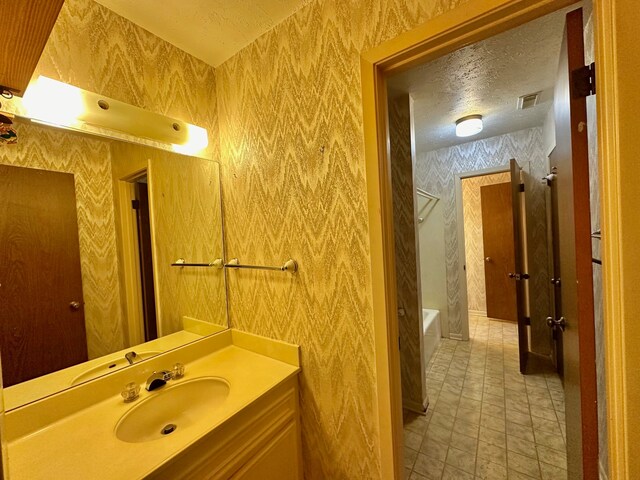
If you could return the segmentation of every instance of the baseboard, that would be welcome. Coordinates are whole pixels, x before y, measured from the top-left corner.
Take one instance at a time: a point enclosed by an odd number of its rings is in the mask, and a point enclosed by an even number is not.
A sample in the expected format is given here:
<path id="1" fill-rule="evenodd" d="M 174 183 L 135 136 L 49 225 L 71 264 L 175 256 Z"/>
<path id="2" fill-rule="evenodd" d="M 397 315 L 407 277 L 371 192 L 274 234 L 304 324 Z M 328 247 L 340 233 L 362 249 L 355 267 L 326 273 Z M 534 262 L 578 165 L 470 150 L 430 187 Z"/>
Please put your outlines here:
<path id="1" fill-rule="evenodd" d="M 609 479 L 605 466 L 601 463 L 603 462 L 599 461 L 599 479 L 602 480 L 609 480 Z"/>
<path id="2" fill-rule="evenodd" d="M 417 413 L 422 415 L 426 415 L 428 404 L 428 399 L 424 399 L 423 405 L 417 402 L 407 400 L 403 400 L 403 408 L 412 412 Z"/>
<path id="3" fill-rule="evenodd" d="M 463 338 L 462 334 L 456 333 L 450 333 L 449 336 L 449 338 L 454 340 L 458 340 L 462 341 L 463 339 Z"/>
<path id="4" fill-rule="evenodd" d="M 486 311 L 476 310 L 468 310 L 469 315 L 477 316 L 481 316 L 485 317 L 487 316 L 487 312 Z"/>

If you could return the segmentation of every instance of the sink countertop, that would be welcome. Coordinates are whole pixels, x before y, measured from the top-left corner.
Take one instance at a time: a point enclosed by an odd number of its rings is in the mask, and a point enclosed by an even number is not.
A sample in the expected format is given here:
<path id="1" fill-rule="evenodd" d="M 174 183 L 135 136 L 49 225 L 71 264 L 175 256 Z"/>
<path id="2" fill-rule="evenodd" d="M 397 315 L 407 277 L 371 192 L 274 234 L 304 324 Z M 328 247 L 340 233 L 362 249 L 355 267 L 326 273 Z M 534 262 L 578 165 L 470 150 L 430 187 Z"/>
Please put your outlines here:
<path id="1" fill-rule="evenodd" d="M 261 396 L 300 371 L 297 360 L 298 347 L 239 332 L 233 331 L 228 345 L 198 359 L 186 363 L 186 372 L 183 378 L 169 382 L 168 386 L 204 376 L 221 377 L 230 383 L 230 390 L 226 401 L 195 425 L 177 430 L 169 436 L 142 443 L 129 443 L 119 440 L 115 434 L 115 427 L 119 420 L 127 411 L 158 392 L 148 392 L 142 387 L 139 400 L 128 404 L 123 403 L 119 390 L 101 401 L 9 442 L 8 447 L 9 471 L 11 480 L 34 480 L 54 478 L 80 478 L 84 480 L 133 479 L 142 478 L 153 471 L 205 435 L 214 430 Z M 279 351 L 278 360 L 265 355 Z M 46 399 L 41 402 L 44 409 L 48 408 Z M 83 386 L 88 389 L 98 379 Z"/>
<path id="2" fill-rule="evenodd" d="M 124 355 L 132 350 L 142 354 L 149 351 L 157 351 L 164 352 L 201 339 L 206 335 L 213 334 L 218 326 L 187 317 L 183 317 L 183 330 L 128 348 L 47 374 L 6 388 L 3 391 L 6 410 L 10 410 L 56 393 L 73 386 L 73 380 L 78 376 L 101 365 L 125 359 Z M 128 367 L 130 365 L 122 365 L 110 372 L 106 367 L 104 373 L 96 374 L 94 378 Z"/>
<path id="3" fill-rule="evenodd" d="M 141 347 L 125 349 L 106 356 L 91 360 L 30 380 L 5 388 L 3 392 L 5 397 L 6 409 L 10 410 L 71 387 L 75 377 L 103 364 L 123 359 L 126 352 L 138 350 L 142 352 L 151 351 L 166 351 L 202 338 L 203 336 L 184 331 L 180 331 L 147 343 Z M 129 365 L 127 365 L 112 370 L 116 371 Z M 102 376 L 98 374 L 95 378 Z M 114 372 L 104 372 L 108 374 Z"/>

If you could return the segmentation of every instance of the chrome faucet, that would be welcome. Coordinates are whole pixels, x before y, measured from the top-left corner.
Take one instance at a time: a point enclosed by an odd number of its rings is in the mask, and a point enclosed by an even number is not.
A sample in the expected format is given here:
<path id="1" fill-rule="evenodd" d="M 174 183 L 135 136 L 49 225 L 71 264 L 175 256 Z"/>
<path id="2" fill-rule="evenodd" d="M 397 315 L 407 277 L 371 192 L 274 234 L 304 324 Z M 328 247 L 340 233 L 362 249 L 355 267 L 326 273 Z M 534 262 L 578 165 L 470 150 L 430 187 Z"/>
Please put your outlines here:
<path id="1" fill-rule="evenodd" d="M 168 370 L 154 371 L 152 375 L 147 379 L 146 386 L 146 391 L 152 391 L 160 388 L 164 386 L 167 381 L 182 378 L 185 372 L 185 368 L 183 364 L 179 363 L 176 363 L 171 371 Z"/>
<path id="2" fill-rule="evenodd" d="M 125 354 L 126 361 L 127 360 L 129 364 L 129 365 L 133 365 L 138 358 L 138 356 L 135 351 L 131 351 Z"/>
<path id="3" fill-rule="evenodd" d="M 172 380 L 173 376 L 172 372 L 165 370 L 159 371 L 154 371 L 152 375 L 147 379 L 146 386 L 146 391 L 152 391 L 162 387 L 166 384 L 167 381 Z"/>

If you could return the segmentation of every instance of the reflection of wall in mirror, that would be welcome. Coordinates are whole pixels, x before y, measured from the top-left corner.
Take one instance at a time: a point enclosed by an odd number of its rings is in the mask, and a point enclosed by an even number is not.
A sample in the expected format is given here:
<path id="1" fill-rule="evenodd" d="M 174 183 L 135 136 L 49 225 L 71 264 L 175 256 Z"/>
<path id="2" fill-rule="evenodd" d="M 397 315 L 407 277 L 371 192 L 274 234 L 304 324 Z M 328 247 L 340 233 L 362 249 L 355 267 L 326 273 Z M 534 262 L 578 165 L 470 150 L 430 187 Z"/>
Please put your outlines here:
<path id="1" fill-rule="evenodd" d="M 207 160 L 165 153 L 150 161 L 149 178 L 155 280 L 160 334 L 165 335 L 182 329 L 182 318 L 186 316 L 221 325 L 226 325 L 226 293 L 223 270 L 217 268 L 187 267 L 170 267 L 179 257 L 194 263 L 212 263 L 215 259 L 223 257 L 222 240 L 222 218 L 218 164 Z"/>
<path id="2" fill-rule="evenodd" d="M 34 80 L 41 75 L 119 100 L 147 110 L 175 118 L 206 128 L 209 136 L 209 145 L 202 154 L 209 158 L 219 158 L 216 84 L 215 69 L 92 0 L 66 0 L 33 76 Z M 87 174 L 93 164 L 86 157 L 108 159 L 110 142 L 33 125 L 24 127 L 18 145 L 0 151 L 3 156 L 30 150 L 30 155 L 20 154 L 25 162 L 53 162 L 49 152 L 59 151 L 70 155 L 67 164 L 76 163 Z M 96 330 L 90 338 L 89 355 L 95 357 L 127 347 L 127 329 L 121 328 L 126 317 L 121 311 L 122 289 L 116 273 L 107 275 L 114 279 L 108 287 L 100 288 L 100 303 L 96 310 L 101 319 L 110 318 L 109 322 L 95 321 Z M 27 132 L 26 127 L 31 132 L 45 132 L 50 136 L 51 148 L 30 149 L 29 145 L 36 142 Z M 115 250 L 114 232 L 106 233 L 106 226 L 113 223 L 113 212 L 110 217 L 93 230 L 104 238 L 102 245 L 108 244 Z M 105 161 L 90 181 L 100 182 L 102 188 L 110 189 L 112 178 Z M 103 263 L 115 272 L 118 268 L 114 250 L 97 250 Z M 12 101 L 2 99 L 2 109 L 12 111 Z M 35 152 L 48 152 L 49 158 L 35 159 Z M 84 145 L 64 147 L 69 138 Z M 92 212 L 94 207 L 102 212 L 107 211 L 94 202 L 86 212 Z M 91 295 L 90 289 L 84 288 L 85 300 Z M 127 140 L 145 143 L 154 143 L 128 137 Z M 81 199 L 88 191 L 78 192 L 76 198 Z M 95 280 L 94 287 L 105 285 Z M 168 149 L 169 145 L 157 146 Z"/>
<path id="3" fill-rule="evenodd" d="M 225 275 L 222 270 L 216 268 L 188 267 L 170 267 L 180 257 L 191 263 L 208 263 L 223 257 L 221 196 L 218 164 L 209 160 L 181 155 L 143 146 L 120 142 L 114 142 L 111 151 L 114 183 L 146 169 L 148 178 L 154 263 L 154 279 L 159 335 L 166 335 L 182 329 L 183 316 L 227 327 Z M 120 209 L 119 198 L 116 198 L 116 212 Z"/>
<path id="4" fill-rule="evenodd" d="M 215 80 L 214 68 L 210 66 L 91 0 L 66 0 L 32 78 L 42 75 L 111 97 L 154 112 L 174 117 L 207 128 L 211 140 L 218 137 Z M 3 163 L 70 172 L 77 166 L 86 180 L 76 178 L 78 206 L 84 201 L 88 206 L 78 210 L 80 229 L 88 222 L 82 216 L 89 216 L 96 221 L 91 227 L 100 245 L 84 247 L 81 234 L 81 253 L 85 247 L 89 255 L 100 257 L 96 261 L 82 257 L 83 283 L 90 359 L 127 347 L 127 333 L 122 329 L 121 290 L 118 281 L 113 206 L 109 160 L 109 142 L 98 139 L 32 125 L 19 125 L 23 132 L 19 144 L 1 152 Z M 217 159 L 218 141 L 210 141 L 205 155 Z M 49 145 L 36 146 L 41 132 L 45 133 Z M 98 186 L 109 193 L 101 197 L 91 191 Z M 85 279 L 85 272 L 93 271 L 93 264 L 100 272 Z M 55 161 L 70 168 L 54 168 Z M 11 102 L 3 101 L 3 107 L 11 108 Z M 47 158 L 34 152 L 47 152 Z M 61 155 L 53 159 L 52 152 L 57 152 Z M 98 222 L 98 213 L 106 216 Z M 100 277 L 108 277 L 106 284 Z"/>
<path id="5" fill-rule="evenodd" d="M 75 180 L 78 223 L 87 342 L 89 358 L 96 358 L 126 347 L 121 315 L 115 231 L 109 142 L 50 128 L 20 122 L 15 125 L 20 134 L 19 144 L 0 149 L 0 160 L 2 164 L 70 173 L 74 174 Z"/>

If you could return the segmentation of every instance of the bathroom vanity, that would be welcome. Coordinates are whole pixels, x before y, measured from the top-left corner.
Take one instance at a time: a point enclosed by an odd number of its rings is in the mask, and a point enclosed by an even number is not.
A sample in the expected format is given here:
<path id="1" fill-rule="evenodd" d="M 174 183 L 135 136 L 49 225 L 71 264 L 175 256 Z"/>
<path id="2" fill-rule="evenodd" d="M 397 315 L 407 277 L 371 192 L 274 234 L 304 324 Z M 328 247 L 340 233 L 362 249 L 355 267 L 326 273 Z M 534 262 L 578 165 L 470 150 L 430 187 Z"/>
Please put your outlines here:
<path id="1" fill-rule="evenodd" d="M 293 480 L 302 478 L 298 396 L 299 350 L 296 346 L 231 329 L 206 338 L 13 410 L 4 415 L 10 480 L 32 480 L 58 478 L 108 479 L 229 479 Z M 146 382 L 156 371 L 169 370 L 178 362 L 186 366 L 183 378 L 167 379 L 166 384 L 149 391 L 145 389 Z M 131 381 L 142 386 L 139 398 L 126 404 L 120 392 Z"/>

